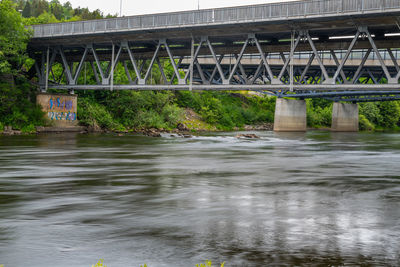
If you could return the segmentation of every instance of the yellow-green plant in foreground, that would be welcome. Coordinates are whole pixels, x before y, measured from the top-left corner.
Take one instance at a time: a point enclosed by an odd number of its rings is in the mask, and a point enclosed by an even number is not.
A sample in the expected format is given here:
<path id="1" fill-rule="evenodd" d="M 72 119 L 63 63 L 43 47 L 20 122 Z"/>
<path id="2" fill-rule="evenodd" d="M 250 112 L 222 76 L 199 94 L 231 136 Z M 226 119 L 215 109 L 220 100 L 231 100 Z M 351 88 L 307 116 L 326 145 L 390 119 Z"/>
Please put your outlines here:
<path id="1" fill-rule="evenodd" d="M 212 267 L 212 262 L 208 260 L 207 261 L 206 259 L 205 264 L 196 264 L 196 267 Z M 225 262 L 224 261 L 221 265 L 221 267 L 224 267 Z"/>
<path id="2" fill-rule="evenodd" d="M 208 260 L 207 261 L 206 259 L 205 264 L 196 264 L 196 267 L 212 267 L 212 262 Z M 106 267 L 106 265 L 104 265 L 104 260 L 102 259 L 100 259 L 96 265 L 92 265 L 92 267 Z M 147 267 L 147 266 L 145 263 L 144 265 L 140 265 L 140 267 Z M 222 264 L 221 262 L 221 267 L 224 267 L 225 262 L 223 262 Z M 0 267 L 5 267 L 2 265 L 0 265 Z"/>
<path id="3" fill-rule="evenodd" d="M 96 265 L 92 265 L 92 267 L 106 267 L 106 265 L 104 265 L 104 259 L 100 259 L 97 264 L 96 262 Z"/>

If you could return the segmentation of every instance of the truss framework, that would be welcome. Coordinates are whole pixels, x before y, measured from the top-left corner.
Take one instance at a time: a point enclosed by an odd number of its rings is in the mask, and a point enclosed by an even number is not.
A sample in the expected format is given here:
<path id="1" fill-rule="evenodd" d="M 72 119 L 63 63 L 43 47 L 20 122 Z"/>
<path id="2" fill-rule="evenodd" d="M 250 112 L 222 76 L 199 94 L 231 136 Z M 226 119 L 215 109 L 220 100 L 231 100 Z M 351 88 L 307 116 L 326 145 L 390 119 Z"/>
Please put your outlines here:
<path id="1" fill-rule="evenodd" d="M 270 52 L 267 45 L 262 46 L 256 34 L 248 34 L 246 38 L 240 40 L 241 48 L 239 53 L 229 54 L 217 53 L 213 42 L 206 36 L 190 39 L 191 54 L 175 56 L 176 45 L 166 39 L 155 40 L 152 57 L 143 57 L 134 50 L 135 44 L 131 42 L 111 43 L 106 49 L 95 44 L 87 44 L 82 47 L 79 61 L 74 57 L 70 57 L 70 48 L 61 46 L 51 47 L 36 56 L 34 67 L 37 73 L 40 89 L 45 92 L 48 88 L 74 90 L 208 90 L 264 90 L 279 96 L 286 96 L 289 92 L 291 97 L 311 97 L 321 91 L 337 91 L 341 92 L 359 90 L 376 92 L 375 95 L 387 98 L 388 95 L 382 96 L 381 90 L 399 91 L 400 68 L 392 50 L 400 47 L 385 47 L 386 51 L 393 63 L 391 67 L 386 66 L 381 54 L 382 49 L 378 50 L 374 39 L 367 27 L 358 27 L 342 58 L 337 57 L 337 52 L 344 52 L 331 49 L 329 51 L 336 65 L 327 67 L 321 54 L 327 51 L 317 49 L 313 38 L 307 30 L 292 31 L 290 51 L 280 53 L 283 65 L 272 65 L 267 57 Z M 369 41 L 370 46 L 362 58 L 359 67 L 350 67 L 346 64 L 351 54 L 355 52 L 354 48 L 360 39 Z M 294 58 L 296 51 L 300 44 L 309 46 L 310 56 L 306 64 L 301 66 L 295 65 Z M 122 64 L 128 84 L 116 84 L 114 75 L 117 64 Z M 82 81 L 82 70 L 87 68 L 87 64 L 95 77 L 96 84 L 86 84 L 86 80 Z M 244 56 L 250 54 L 257 56 L 261 59 L 257 66 L 249 66 L 242 62 Z M 372 52 L 376 56 L 378 65 L 372 67 L 364 66 Z M 158 69 L 163 79 L 156 85 L 151 76 L 154 68 Z M 201 64 L 199 59 L 204 56 L 205 52 L 212 58 L 213 64 Z M 232 65 L 221 64 L 224 57 L 233 60 Z M 53 69 L 56 65 L 61 66 L 62 72 L 56 75 Z M 165 64 L 171 64 L 173 73 L 166 73 Z M 183 63 L 185 59 L 190 62 L 189 66 Z"/>

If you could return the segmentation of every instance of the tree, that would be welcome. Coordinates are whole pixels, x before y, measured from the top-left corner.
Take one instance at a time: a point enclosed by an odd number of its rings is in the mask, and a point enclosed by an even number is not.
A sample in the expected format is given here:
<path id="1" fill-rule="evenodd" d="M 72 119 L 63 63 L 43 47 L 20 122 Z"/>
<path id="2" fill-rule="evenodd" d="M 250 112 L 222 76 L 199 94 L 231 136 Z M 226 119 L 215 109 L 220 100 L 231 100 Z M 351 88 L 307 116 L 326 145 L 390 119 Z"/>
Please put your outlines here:
<path id="1" fill-rule="evenodd" d="M 381 120 L 379 124 L 385 128 L 389 128 L 390 129 L 395 128 L 400 118 L 400 108 L 397 102 L 395 101 L 390 101 L 386 102 L 380 102 L 378 105 L 380 112 Z"/>
<path id="2" fill-rule="evenodd" d="M 43 13 L 49 11 L 49 3 L 45 0 L 33 0 L 32 3 L 32 8 L 31 15 L 35 17 L 37 17 Z"/>
<path id="3" fill-rule="evenodd" d="M 50 3 L 50 10 L 51 12 L 57 19 L 58 20 L 64 19 L 63 11 L 63 7 L 62 6 L 59 2 L 58 0 L 52 0 Z"/>
<path id="4" fill-rule="evenodd" d="M 14 5 L 10 0 L 1 0 L 0 3 L 0 73 L 13 73 L 17 72 L 24 61 L 26 57 L 26 48 L 29 37 L 29 32 L 25 28 L 23 24 L 23 20 L 20 14 L 15 10 Z"/>
<path id="5" fill-rule="evenodd" d="M 22 15 L 23 17 L 27 18 L 31 17 L 31 5 L 29 1 L 28 1 L 25 6 L 23 10 Z"/>

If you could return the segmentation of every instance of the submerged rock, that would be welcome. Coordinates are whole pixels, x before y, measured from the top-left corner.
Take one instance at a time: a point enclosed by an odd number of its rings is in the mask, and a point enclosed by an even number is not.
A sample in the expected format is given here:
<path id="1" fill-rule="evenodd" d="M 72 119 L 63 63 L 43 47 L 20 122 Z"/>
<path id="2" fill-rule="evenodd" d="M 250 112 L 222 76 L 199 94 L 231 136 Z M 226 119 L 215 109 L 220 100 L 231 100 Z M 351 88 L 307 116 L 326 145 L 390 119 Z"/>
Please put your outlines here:
<path id="1" fill-rule="evenodd" d="M 18 130 L 14 130 L 13 131 L 12 126 L 5 126 L 4 129 L 3 134 L 6 135 L 20 135 L 21 133 L 22 132 Z"/>
<path id="2" fill-rule="evenodd" d="M 236 138 L 242 138 L 255 139 L 259 139 L 260 137 L 254 134 L 240 134 L 236 135 Z"/>
<path id="3" fill-rule="evenodd" d="M 152 128 L 153 129 L 149 129 L 144 132 L 145 135 L 151 137 L 161 137 L 161 133 L 156 129 Z"/>

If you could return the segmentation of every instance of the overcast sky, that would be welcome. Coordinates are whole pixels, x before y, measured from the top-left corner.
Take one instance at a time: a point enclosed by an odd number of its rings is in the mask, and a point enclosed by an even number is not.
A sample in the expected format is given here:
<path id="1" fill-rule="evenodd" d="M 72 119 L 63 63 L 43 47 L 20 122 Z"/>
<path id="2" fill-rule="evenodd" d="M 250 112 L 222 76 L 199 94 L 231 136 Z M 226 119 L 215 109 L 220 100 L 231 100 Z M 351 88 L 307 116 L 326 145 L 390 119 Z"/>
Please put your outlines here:
<path id="1" fill-rule="evenodd" d="M 200 9 L 234 6 L 245 5 L 258 4 L 276 2 L 283 2 L 282 0 L 122 0 L 122 14 L 126 16 L 133 15 L 147 14 L 165 12 L 189 10 L 197 9 L 199 1 Z M 100 9 L 105 14 L 119 14 L 120 8 L 120 0 L 69 0 L 74 8 L 79 7 L 87 7 L 91 10 Z M 63 0 L 59 1 L 64 4 L 67 0 Z"/>

